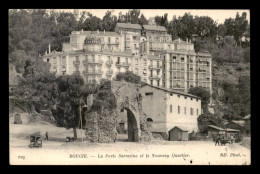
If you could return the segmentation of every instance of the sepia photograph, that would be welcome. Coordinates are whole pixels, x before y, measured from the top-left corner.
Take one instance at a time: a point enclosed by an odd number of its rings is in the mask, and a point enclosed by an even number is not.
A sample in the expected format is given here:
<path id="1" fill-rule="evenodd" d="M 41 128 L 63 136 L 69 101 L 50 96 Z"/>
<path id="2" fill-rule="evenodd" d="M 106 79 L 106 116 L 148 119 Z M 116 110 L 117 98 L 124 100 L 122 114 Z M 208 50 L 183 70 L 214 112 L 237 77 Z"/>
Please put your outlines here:
<path id="1" fill-rule="evenodd" d="M 16 165 L 251 165 L 251 121 L 250 52 L 250 9 L 244 9 L 51 9 L 8 9 L 8 54 L 9 76 L 9 165 Z"/>

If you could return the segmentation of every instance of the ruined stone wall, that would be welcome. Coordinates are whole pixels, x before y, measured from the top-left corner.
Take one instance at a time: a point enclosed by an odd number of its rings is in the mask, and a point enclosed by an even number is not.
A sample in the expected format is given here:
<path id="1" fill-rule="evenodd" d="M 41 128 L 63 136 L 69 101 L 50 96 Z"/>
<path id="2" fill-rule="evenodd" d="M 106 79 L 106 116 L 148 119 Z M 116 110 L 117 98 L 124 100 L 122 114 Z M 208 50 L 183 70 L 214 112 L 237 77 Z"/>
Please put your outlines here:
<path id="1" fill-rule="evenodd" d="M 116 131 L 116 127 L 120 120 L 119 115 L 124 108 L 127 112 L 128 122 L 128 135 L 129 141 L 150 141 L 152 136 L 151 131 L 151 126 L 147 122 L 147 116 L 143 113 L 142 108 L 141 97 L 139 94 L 139 90 L 140 86 L 136 84 L 125 82 L 111 81 L 111 89 L 116 99 L 116 108 L 111 110 L 107 109 L 102 109 L 99 111 L 89 111 L 85 113 L 86 125 L 86 140 L 92 142 L 107 143 L 111 143 L 116 141 L 117 132 Z M 93 97 L 95 98 L 95 94 Z"/>
<path id="2" fill-rule="evenodd" d="M 138 136 L 140 141 L 150 141 L 152 136 L 151 131 L 151 127 L 152 126 L 147 123 L 147 117 L 143 111 L 142 110 L 142 104 L 141 100 L 142 100 L 141 96 L 139 95 L 139 91 L 140 85 L 131 83 L 125 82 L 112 81 L 111 86 L 112 84 L 112 88 L 111 88 L 117 99 L 117 113 L 119 113 L 120 112 L 122 108 L 127 108 L 132 112 L 135 117 L 137 122 Z"/>
<path id="3" fill-rule="evenodd" d="M 103 109 L 102 113 L 94 112 L 85 113 L 86 125 L 86 140 L 90 142 L 108 143 L 112 143 L 115 142 L 117 134 L 116 131 L 116 124 L 117 124 L 115 112 L 114 111 L 104 110 Z"/>

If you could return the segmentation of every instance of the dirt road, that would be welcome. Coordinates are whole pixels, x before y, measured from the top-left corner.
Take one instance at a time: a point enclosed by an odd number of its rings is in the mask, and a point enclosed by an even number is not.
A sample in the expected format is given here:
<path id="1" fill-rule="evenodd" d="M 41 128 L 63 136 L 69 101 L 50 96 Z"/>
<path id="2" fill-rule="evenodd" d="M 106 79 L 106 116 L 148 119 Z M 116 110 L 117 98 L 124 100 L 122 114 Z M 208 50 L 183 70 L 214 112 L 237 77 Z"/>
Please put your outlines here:
<path id="1" fill-rule="evenodd" d="M 103 164 L 107 165 L 114 164 L 126 164 L 130 165 L 139 164 L 150 164 L 173 165 L 192 165 L 196 164 L 211 165 L 231 164 L 234 165 L 248 165 L 252 162 L 250 158 L 251 154 L 250 150 L 238 144 L 234 144 L 223 146 L 215 146 L 212 141 L 185 141 L 187 142 L 154 140 L 150 142 L 140 142 L 136 143 L 132 142 L 125 142 L 121 140 L 112 144 L 102 144 L 77 141 L 68 143 L 65 142 L 65 136 L 73 136 L 73 131 L 60 128 L 47 124 L 38 123 L 40 124 L 16 125 L 10 123 L 10 158 L 11 164 L 33 164 L 38 165 L 42 164 L 71 165 L 84 165 Z M 43 140 L 43 147 L 34 149 L 29 148 L 29 135 L 40 130 L 43 136 L 47 130 L 49 134 L 49 140 Z M 80 130 L 78 130 L 79 141 L 81 137 Z M 120 140 L 124 138 L 121 134 Z"/>

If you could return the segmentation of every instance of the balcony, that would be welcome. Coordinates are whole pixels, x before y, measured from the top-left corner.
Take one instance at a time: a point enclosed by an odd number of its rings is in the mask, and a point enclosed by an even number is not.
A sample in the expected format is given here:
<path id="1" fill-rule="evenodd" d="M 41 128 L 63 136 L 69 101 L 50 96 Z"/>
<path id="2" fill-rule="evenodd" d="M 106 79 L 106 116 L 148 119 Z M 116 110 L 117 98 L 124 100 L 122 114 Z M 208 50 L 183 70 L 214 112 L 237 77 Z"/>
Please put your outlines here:
<path id="1" fill-rule="evenodd" d="M 151 76 L 148 78 L 152 80 L 153 79 L 159 80 L 161 77 L 160 77 L 157 75 L 155 76 Z"/>
<path id="2" fill-rule="evenodd" d="M 106 65 L 107 65 L 111 66 L 113 63 L 113 61 L 111 60 L 107 61 L 106 60 Z"/>
<path id="3" fill-rule="evenodd" d="M 103 64 L 103 60 L 98 60 L 100 61 L 89 61 L 85 63 L 91 64 L 102 65 Z"/>
<path id="4" fill-rule="evenodd" d="M 83 71 L 83 74 L 88 75 L 102 75 L 103 73 L 103 71 L 88 71 L 90 72 L 86 71 Z"/>
<path id="5" fill-rule="evenodd" d="M 131 64 L 130 63 L 122 62 L 117 62 L 116 65 L 118 67 L 129 67 Z"/>
<path id="6" fill-rule="evenodd" d="M 109 44 L 109 42 L 106 44 L 111 45 L 119 45 L 119 42 L 110 42 Z"/>
<path id="7" fill-rule="evenodd" d="M 163 67 L 161 66 L 157 66 L 149 65 L 149 69 L 161 69 Z"/>
<path id="8" fill-rule="evenodd" d="M 73 64 L 77 66 L 81 65 L 80 64 L 80 61 L 73 61 Z"/>

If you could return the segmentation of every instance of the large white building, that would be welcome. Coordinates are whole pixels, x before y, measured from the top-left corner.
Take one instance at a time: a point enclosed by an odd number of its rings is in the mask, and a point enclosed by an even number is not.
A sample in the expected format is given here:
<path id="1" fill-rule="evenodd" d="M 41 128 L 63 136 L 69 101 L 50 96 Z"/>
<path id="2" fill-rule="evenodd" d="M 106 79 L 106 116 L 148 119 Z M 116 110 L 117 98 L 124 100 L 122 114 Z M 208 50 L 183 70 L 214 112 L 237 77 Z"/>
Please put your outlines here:
<path id="1" fill-rule="evenodd" d="M 196 87 L 200 86 L 212 92 L 211 61 L 211 55 L 207 53 L 195 53 L 193 44 L 189 40 L 183 41 L 179 39 L 172 41 L 171 37 L 167 32 L 165 27 L 153 25 L 144 25 L 142 28 L 139 24 L 117 23 L 115 28 L 115 32 L 99 31 L 73 31 L 70 36 L 70 41 L 63 44 L 63 48 L 62 52 L 57 52 L 53 51 L 43 56 L 44 61 L 51 63 L 51 71 L 55 71 L 57 75 L 70 74 L 75 74 L 82 75 L 86 83 L 99 83 L 101 78 L 112 79 L 119 72 L 131 71 L 140 76 L 143 81 L 152 85 L 187 92 L 192 87 Z"/>
<path id="2" fill-rule="evenodd" d="M 170 130 L 176 126 L 185 127 L 189 132 L 194 131 L 198 131 L 198 127 L 197 120 L 198 117 L 201 113 L 201 98 L 187 93 L 165 88 L 153 86 L 146 83 L 140 90 L 142 98 L 142 108 L 144 112 L 147 116 L 147 121 L 151 121 L 153 135 L 157 133 L 161 134 L 163 133 L 167 135 L 169 130 Z"/>

